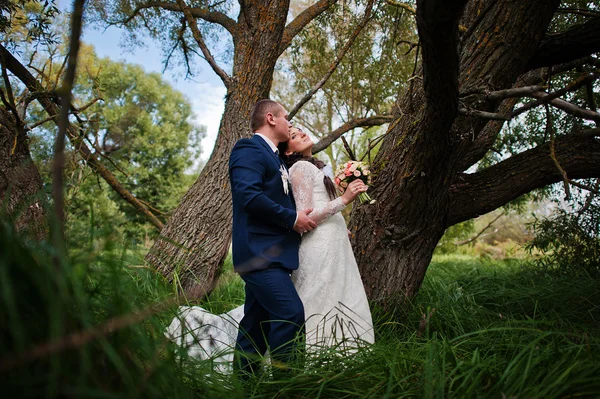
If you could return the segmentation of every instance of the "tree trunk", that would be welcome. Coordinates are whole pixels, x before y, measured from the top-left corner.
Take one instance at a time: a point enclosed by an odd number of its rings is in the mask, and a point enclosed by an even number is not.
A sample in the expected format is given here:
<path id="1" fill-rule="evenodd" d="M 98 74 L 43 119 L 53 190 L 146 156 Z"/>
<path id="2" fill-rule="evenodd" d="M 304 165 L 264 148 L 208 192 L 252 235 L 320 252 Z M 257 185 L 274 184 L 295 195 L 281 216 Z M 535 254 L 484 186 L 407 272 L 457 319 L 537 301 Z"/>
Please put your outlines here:
<path id="1" fill-rule="evenodd" d="M 419 33 L 423 49 L 423 82 L 418 78 L 413 80 L 411 90 L 397 102 L 397 120 L 391 123 L 381 148 L 373 163 L 375 174 L 372 195 L 378 202 L 373 205 L 360 205 L 353 210 L 350 228 L 354 234 L 353 241 L 355 252 L 368 295 L 371 299 L 387 302 L 403 301 L 405 297 L 412 297 L 418 292 L 437 243 L 448 226 L 453 185 L 464 163 L 465 153 L 474 151 L 472 146 L 481 144 L 476 139 L 488 121 L 471 117 L 456 117 L 458 92 L 507 89 L 511 87 L 536 50 L 558 4 L 558 0 L 545 0 L 517 2 L 507 0 L 488 2 L 482 0 L 470 2 L 461 20 L 468 28 L 461 40 L 460 65 L 453 72 L 453 58 L 447 52 L 457 52 L 456 43 L 451 40 L 456 30 L 446 24 L 452 23 L 456 26 L 460 14 L 451 22 L 452 8 L 457 2 L 420 1 L 417 8 Z M 463 99 L 461 106 L 492 112 L 501 105 L 497 102 L 486 101 L 477 96 Z M 452 89 L 452 81 L 458 77 L 459 85 Z M 494 140 L 483 141 L 491 146 Z"/>
<path id="2" fill-rule="evenodd" d="M 275 65 L 280 54 L 279 45 L 282 39 L 289 4 L 284 1 L 278 7 L 269 7 L 261 4 L 250 8 L 240 15 L 237 33 L 234 39 L 235 48 L 232 80 L 227 92 L 224 112 L 214 150 L 198 179 L 184 197 L 151 249 L 146 259 L 160 271 L 170 282 L 177 281 L 179 286 L 189 297 L 204 296 L 212 290 L 216 274 L 228 251 L 231 241 L 232 209 L 228 170 L 229 153 L 238 139 L 252 135 L 248 121 L 253 107 L 258 100 L 269 97 Z"/>
<path id="3" fill-rule="evenodd" d="M 42 189 L 42 181 L 38 170 L 31 158 L 28 145 L 28 139 L 22 126 L 17 125 L 14 115 L 4 107 L 0 107 L 0 203 L 2 207 L 1 214 L 5 217 L 12 219 L 17 231 L 27 233 L 36 240 L 41 240 L 47 237 L 47 230 L 46 215 L 42 203 L 39 199 Z"/>

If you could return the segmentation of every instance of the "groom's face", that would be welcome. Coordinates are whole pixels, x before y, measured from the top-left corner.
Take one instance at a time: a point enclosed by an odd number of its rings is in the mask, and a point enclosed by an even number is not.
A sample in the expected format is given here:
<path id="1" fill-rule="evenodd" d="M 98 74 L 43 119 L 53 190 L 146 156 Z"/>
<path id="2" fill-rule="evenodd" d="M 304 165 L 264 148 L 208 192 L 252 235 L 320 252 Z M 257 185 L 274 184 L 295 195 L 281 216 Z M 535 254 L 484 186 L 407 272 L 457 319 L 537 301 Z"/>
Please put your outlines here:
<path id="1" fill-rule="evenodd" d="M 287 119 L 288 113 L 284 108 L 280 106 L 278 110 L 274 112 L 273 116 L 273 120 L 275 124 L 274 129 L 280 142 L 287 141 L 289 138 L 290 133 L 290 129 L 292 125 Z"/>

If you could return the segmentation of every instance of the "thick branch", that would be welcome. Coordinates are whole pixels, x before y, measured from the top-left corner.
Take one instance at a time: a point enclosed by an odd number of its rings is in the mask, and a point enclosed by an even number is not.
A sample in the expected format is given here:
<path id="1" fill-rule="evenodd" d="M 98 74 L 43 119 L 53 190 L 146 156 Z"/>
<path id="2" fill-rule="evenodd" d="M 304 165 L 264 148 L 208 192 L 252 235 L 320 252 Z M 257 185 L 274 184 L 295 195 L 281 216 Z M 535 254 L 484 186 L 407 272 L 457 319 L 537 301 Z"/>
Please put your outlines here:
<path id="1" fill-rule="evenodd" d="M 345 133 L 357 127 L 365 127 L 378 126 L 383 124 L 393 122 L 394 117 L 390 115 L 384 115 L 380 116 L 376 116 L 372 117 L 355 119 L 344 124 L 324 137 L 313 146 L 313 155 L 325 149 Z"/>
<path id="2" fill-rule="evenodd" d="M 191 12 L 191 8 L 187 6 L 183 0 L 177 0 L 177 2 L 183 12 L 186 19 L 192 31 L 194 38 L 199 46 L 206 60 L 212 68 L 216 74 L 220 77 L 226 87 L 230 87 L 231 79 L 227 73 L 217 64 L 205 43 L 201 33 L 197 25 L 196 21 Z"/>
<path id="3" fill-rule="evenodd" d="M 447 222 L 448 226 L 482 215 L 500 207 L 526 193 L 553 183 L 562 181 L 562 177 L 556 167 L 550 155 L 550 144 L 546 143 L 535 148 L 513 156 L 480 172 L 472 174 L 462 174 L 457 177 L 455 182 L 451 187 L 451 204 Z M 562 168 L 566 171 L 569 179 L 600 177 L 600 140 L 596 137 L 600 135 L 600 129 L 591 129 L 583 132 L 556 138 L 555 143 L 555 155 Z"/>
<path id="4" fill-rule="evenodd" d="M 291 22 L 287 25 L 283 33 L 283 36 L 279 46 L 279 54 L 283 53 L 289 46 L 296 35 L 307 25 L 314 19 L 327 10 L 339 0 L 319 0 L 319 1 L 306 9 L 301 13 Z"/>
<path id="5" fill-rule="evenodd" d="M 458 23 L 467 0 L 444 1 L 440 0 L 418 0 L 417 5 L 417 23 L 422 50 L 423 70 L 423 83 L 427 104 L 425 119 L 433 118 L 441 122 L 445 121 L 448 129 L 450 127 L 457 113 L 458 107 L 458 70 L 459 66 L 458 47 Z M 441 130 L 447 130 L 445 125 Z"/>
<path id="6" fill-rule="evenodd" d="M 317 84 L 312 87 L 294 107 L 290 112 L 288 118 L 292 119 L 305 103 L 309 101 L 316 92 L 324 85 L 334 72 L 345 55 L 352 46 L 355 40 L 366 25 L 370 18 L 374 0 L 369 0 L 362 20 L 356 28 L 329 68 L 325 75 Z"/>
<path id="7" fill-rule="evenodd" d="M 223 13 L 215 11 L 209 11 L 207 8 L 195 7 L 190 9 L 191 15 L 195 18 L 200 18 L 208 22 L 217 23 L 226 29 L 231 35 L 235 37 L 237 28 L 237 23 L 232 19 Z M 170 11 L 181 12 L 181 8 L 177 3 L 164 1 L 150 1 L 137 6 L 129 17 L 114 24 L 120 24 L 125 25 L 138 15 L 141 10 L 152 8 L 159 8 Z"/>
<path id="8" fill-rule="evenodd" d="M 120 184 L 113 174 L 98 161 L 83 141 L 83 137 L 80 133 L 78 129 L 69 123 L 67 126 L 67 135 L 73 146 L 92 169 L 106 181 L 122 198 L 133 206 L 141 213 L 160 231 L 163 227 L 163 223 L 142 204 L 126 189 Z M 0 44 L 0 55 L 5 62 L 7 67 L 31 92 L 44 91 L 44 89 L 29 71 Z M 49 115 L 55 115 L 54 121 L 58 124 L 59 107 L 49 98 L 43 96 L 37 99 Z"/>
<path id="9" fill-rule="evenodd" d="M 600 17 L 589 18 L 585 23 L 577 25 L 561 33 L 550 35 L 544 40 L 534 55 L 526 68 L 528 70 L 567 62 L 599 52 L 600 52 Z"/>

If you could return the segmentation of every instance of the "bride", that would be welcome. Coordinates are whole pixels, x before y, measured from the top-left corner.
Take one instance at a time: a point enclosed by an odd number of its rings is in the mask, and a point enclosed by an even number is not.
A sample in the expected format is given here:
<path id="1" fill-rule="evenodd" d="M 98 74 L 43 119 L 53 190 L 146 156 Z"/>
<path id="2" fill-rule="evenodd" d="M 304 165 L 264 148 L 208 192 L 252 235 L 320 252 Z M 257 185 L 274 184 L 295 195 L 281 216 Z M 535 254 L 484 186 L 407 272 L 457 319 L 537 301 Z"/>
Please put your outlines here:
<path id="1" fill-rule="evenodd" d="M 291 127 L 289 140 L 279 144 L 279 152 L 289 169 L 293 193 L 297 209 L 313 208 L 309 216 L 318 224 L 317 228 L 303 235 L 299 251 L 299 267 L 292 275 L 292 281 L 304 305 L 306 320 L 306 343 L 308 352 L 324 348 L 334 348 L 340 351 L 353 350 L 361 345 L 374 343 L 372 318 L 367 299 L 350 243 L 346 224 L 340 211 L 368 188 L 358 179 L 350 184 L 344 194 L 338 197 L 333 182 L 323 171 L 325 163 L 312 156 L 313 141 L 300 128 Z M 223 315 L 213 315 L 198 307 L 180 307 L 180 316 L 174 319 L 165 334 L 180 345 L 188 348 L 189 355 L 202 359 L 213 359 L 221 370 L 225 370 L 232 361 L 238 324 L 243 314 L 243 305 Z"/>

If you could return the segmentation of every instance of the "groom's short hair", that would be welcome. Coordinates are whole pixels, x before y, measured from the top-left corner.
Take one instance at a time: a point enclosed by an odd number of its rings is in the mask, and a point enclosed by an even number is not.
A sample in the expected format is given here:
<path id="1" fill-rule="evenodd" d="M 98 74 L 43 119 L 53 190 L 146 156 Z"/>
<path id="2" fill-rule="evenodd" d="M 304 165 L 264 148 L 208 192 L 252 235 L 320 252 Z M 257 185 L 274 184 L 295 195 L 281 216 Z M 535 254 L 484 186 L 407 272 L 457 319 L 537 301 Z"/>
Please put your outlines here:
<path id="1" fill-rule="evenodd" d="M 271 113 L 275 114 L 282 109 L 282 105 L 277 102 L 269 99 L 263 99 L 256 103 L 251 114 L 250 120 L 251 128 L 253 132 L 262 126 L 265 122 L 265 117 L 267 113 Z"/>

